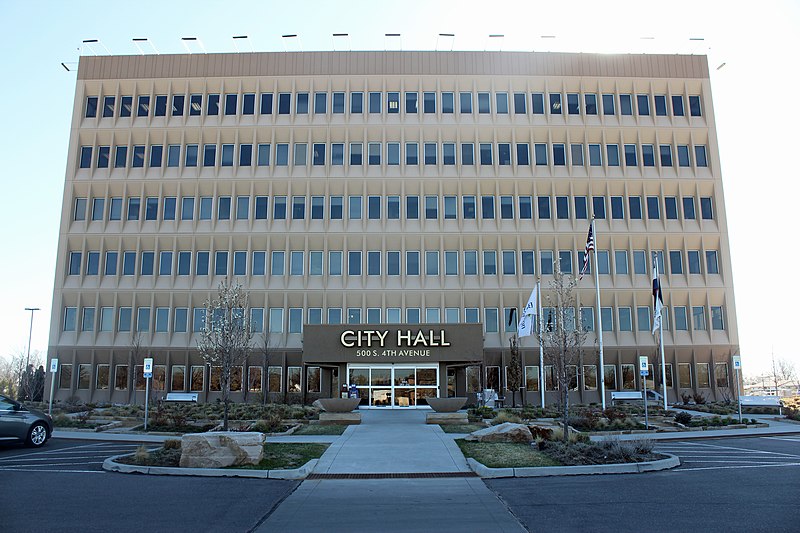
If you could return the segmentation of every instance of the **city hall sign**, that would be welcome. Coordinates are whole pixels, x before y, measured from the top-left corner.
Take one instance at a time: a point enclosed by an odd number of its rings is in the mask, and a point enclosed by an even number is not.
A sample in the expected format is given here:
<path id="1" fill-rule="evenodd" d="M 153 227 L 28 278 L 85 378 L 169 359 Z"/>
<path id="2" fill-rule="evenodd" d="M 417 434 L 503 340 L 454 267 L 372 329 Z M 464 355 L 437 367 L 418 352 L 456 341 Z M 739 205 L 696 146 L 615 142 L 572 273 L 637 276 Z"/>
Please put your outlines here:
<path id="1" fill-rule="evenodd" d="M 306 325 L 304 329 L 303 344 L 303 362 L 333 362 L 340 363 L 364 361 L 373 362 L 409 362 L 423 360 L 427 362 L 442 361 L 466 361 L 481 360 L 483 348 L 482 328 L 480 324 L 441 324 L 437 325 L 394 325 L 390 327 L 383 325 L 341 325 L 337 326 L 323 325 Z"/>

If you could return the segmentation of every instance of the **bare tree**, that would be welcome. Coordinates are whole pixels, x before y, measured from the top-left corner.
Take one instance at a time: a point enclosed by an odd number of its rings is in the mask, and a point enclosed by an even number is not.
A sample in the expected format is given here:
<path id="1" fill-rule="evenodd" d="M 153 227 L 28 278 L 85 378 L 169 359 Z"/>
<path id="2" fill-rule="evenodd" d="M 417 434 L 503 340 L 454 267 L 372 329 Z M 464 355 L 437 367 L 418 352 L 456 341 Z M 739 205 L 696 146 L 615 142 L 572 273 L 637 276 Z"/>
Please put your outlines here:
<path id="1" fill-rule="evenodd" d="M 269 332 L 267 328 L 260 336 L 260 353 L 262 357 L 262 402 L 265 406 L 268 402 L 269 378 L 268 374 L 270 358 L 272 354 L 272 349 L 270 345 L 271 340 Z"/>
<path id="2" fill-rule="evenodd" d="M 227 432 L 230 400 L 230 389 L 232 368 L 244 364 L 251 350 L 252 333 L 246 311 L 248 304 L 248 294 L 237 281 L 230 282 L 226 279 L 219 283 L 217 298 L 210 298 L 205 303 L 205 318 L 198 342 L 198 349 L 206 363 L 221 369 L 220 382 L 224 407 L 223 427 Z"/>
<path id="3" fill-rule="evenodd" d="M 580 363 L 587 334 L 581 323 L 576 317 L 576 300 L 574 292 L 578 278 L 562 273 L 557 261 L 554 279 L 550 284 L 551 293 L 544 298 L 545 306 L 553 311 L 547 316 L 539 317 L 544 321 L 541 335 L 537 332 L 543 347 L 545 361 L 553 367 L 559 392 L 562 412 L 564 440 L 568 440 L 569 406 L 569 389 L 572 378 L 577 379 L 577 371 L 573 377 L 568 370 Z"/>
<path id="4" fill-rule="evenodd" d="M 516 391 L 519 390 L 522 385 L 522 377 L 521 360 L 516 335 L 512 335 L 510 339 L 510 348 L 511 356 L 506 376 L 507 382 L 507 388 L 510 389 L 512 402 L 512 407 L 516 407 Z M 523 404 L 524 406 L 524 400 L 522 400 Z"/>
<path id="5" fill-rule="evenodd" d="M 140 361 L 143 361 L 143 357 L 142 336 L 141 332 L 136 331 L 131 335 L 130 350 L 130 354 L 132 373 L 131 378 L 132 404 L 136 404 L 137 387 L 136 378 L 137 380 L 136 372 L 136 368 Z M 145 401 L 150 400 L 146 398 Z"/>
<path id="6" fill-rule="evenodd" d="M 37 350 L 30 352 L 30 365 L 26 367 L 27 356 L 24 349 L 18 349 L 8 357 L 0 357 L 0 392 L 11 397 L 15 397 L 23 401 L 32 399 L 35 388 L 34 384 L 36 368 L 43 363 L 42 354 Z"/>

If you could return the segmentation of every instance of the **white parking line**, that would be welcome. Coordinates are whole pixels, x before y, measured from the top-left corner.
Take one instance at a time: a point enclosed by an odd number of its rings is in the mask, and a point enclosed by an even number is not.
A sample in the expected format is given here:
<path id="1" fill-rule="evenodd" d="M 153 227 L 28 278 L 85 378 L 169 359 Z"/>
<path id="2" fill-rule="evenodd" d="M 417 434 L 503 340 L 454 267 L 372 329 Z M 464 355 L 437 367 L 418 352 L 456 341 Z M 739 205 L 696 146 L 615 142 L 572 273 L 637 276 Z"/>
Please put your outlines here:
<path id="1" fill-rule="evenodd" d="M 751 453 L 756 452 L 773 455 L 800 459 L 800 455 L 769 451 L 763 450 L 764 451 L 751 449 L 726 446 L 716 445 L 704 443 L 696 443 L 701 446 L 711 447 L 716 449 L 733 450 L 743 452 L 747 452 Z"/>
<path id="2" fill-rule="evenodd" d="M 685 468 L 676 469 L 669 472 L 678 473 L 692 471 L 714 470 L 721 469 L 734 469 L 757 468 L 784 467 L 800 466 L 800 463 L 772 463 L 774 464 L 752 465 L 722 466 L 703 467 Z"/>
<path id="3" fill-rule="evenodd" d="M 62 466 L 68 466 L 86 464 L 102 464 L 103 461 L 88 461 L 84 462 L 69 463 L 65 464 L 61 463 L 39 464 L 31 464 L 11 465 L 7 465 L 0 467 L 0 470 L 14 470 L 18 468 L 29 467 Z"/>
<path id="4" fill-rule="evenodd" d="M 70 461 L 80 459 L 89 459 L 98 458 L 103 460 L 110 456 L 106 454 L 99 454 L 97 455 L 89 455 L 74 457 L 67 457 L 61 458 L 57 457 L 35 458 L 20 457 L 12 459 L 8 459 L 3 461 L 5 463 L 19 461 L 50 461 L 59 460 L 68 464 Z"/>
<path id="5" fill-rule="evenodd" d="M 0 471 L 7 470 L 5 471 L 24 472 L 42 472 L 65 473 L 86 473 L 105 474 L 106 472 L 99 470 L 71 470 L 57 469 L 59 470 L 51 469 L 22 469 L 24 468 L 16 469 L 12 469 L 0 468 Z"/>

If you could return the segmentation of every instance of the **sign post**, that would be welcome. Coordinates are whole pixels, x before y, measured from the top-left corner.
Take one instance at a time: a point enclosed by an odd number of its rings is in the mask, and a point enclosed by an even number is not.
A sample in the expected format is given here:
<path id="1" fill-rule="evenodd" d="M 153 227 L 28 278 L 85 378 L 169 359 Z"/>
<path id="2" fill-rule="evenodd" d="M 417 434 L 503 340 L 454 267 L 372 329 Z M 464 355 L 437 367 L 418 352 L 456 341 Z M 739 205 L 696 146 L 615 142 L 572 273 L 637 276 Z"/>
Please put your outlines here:
<path id="1" fill-rule="evenodd" d="M 734 371 L 735 375 L 736 389 L 738 408 L 739 422 L 742 423 L 742 418 L 741 401 L 739 387 L 739 372 L 741 368 L 741 356 L 735 354 L 732 358 Z"/>
<path id="2" fill-rule="evenodd" d="M 58 368 L 58 359 L 54 357 L 51 361 L 50 369 L 51 377 L 51 383 L 49 399 L 49 407 L 48 414 L 52 417 L 52 409 L 54 390 L 54 386 L 57 372 Z"/>
<path id="3" fill-rule="evenodd" d="M 153 362 L 153 358 L 144 358 L 143 376 L 146 380 L 145 412 L 144 419 L 144 431 L 147 432 L 148 420 L 149 393 L 150 385 L 150 379 L 152 378 Z"/>
<path id="4" fill-rule="evenodd" d="M 649 429 L 648 409 L 647 394 L 647 386 L 646 379 L 649 372 L 648 371 L 649 366 L 648 363 L 648 356 L 639 356 L 639 368 L 643 386 L 644 409 L 645 413 L 645 423 L 646 429 Z"/>

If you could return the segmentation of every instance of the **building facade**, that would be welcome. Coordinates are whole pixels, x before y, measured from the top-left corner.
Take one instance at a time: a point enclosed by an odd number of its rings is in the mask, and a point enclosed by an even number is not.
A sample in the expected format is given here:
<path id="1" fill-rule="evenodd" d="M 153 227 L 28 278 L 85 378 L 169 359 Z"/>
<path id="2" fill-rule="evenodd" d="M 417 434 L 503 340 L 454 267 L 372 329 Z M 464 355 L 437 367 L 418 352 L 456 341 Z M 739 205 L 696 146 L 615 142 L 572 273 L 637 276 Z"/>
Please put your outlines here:
<path id="1" fill-rule="evenodd" d="M 707 62 L 704 56 L 481 52 L 301 52 L 273 53 L 82 57 L 79 66 L 65 183 L 49 352 L 59 360 L 55 398 L 128 403 L 143 388 L 142 357 L 153 356 L 155 393 L 194 391 L 206 402 L 219 396 L 218 370 L 205 365 L 195 350 L 205 302 L 224 278 L 237 279 L 249 292 L 255 352 L 234 376 L 234 398 L 303 401 L 338 395 L 343 385 L 357 384 L 364 406 L 409 407 L 424 405 L 425 396 L 470 395 L 485 388 L 505 390 L 510 338 L 517 328 L 511 310 L 522 308 L 539 277 L 546 295 L 556 262 L 569 275 L 581 270 L 589 220 L 595 219 L 600 299 L 597 303 L 593 274 L 579 282 L 575 316 L 590 332 L 583 361 L 571 368 L 572 402 L 600 402 L 598 381 L 604 378 L 607 391 L 641 389 L 638 355 L 657 363 L 658 346 L 652 332 L 651 256 L 657 257 L 664 296 L 664 345 L 669 401 L 689 393 L 721 398 L 734 386 L 730 357 L 739 349 L 722 183 Z M 548 402 L 557 399 L 551 367 L 539 368 L 538 341 L 528 336 L 521 341 L 527 403 L 538 404 L 542 386 Z M 605 367 L 599 368 L 596 338 L 598 312 L 602 316 Z M 658 364 L 648 377 L 648 389 L 660 380 Z"/>

